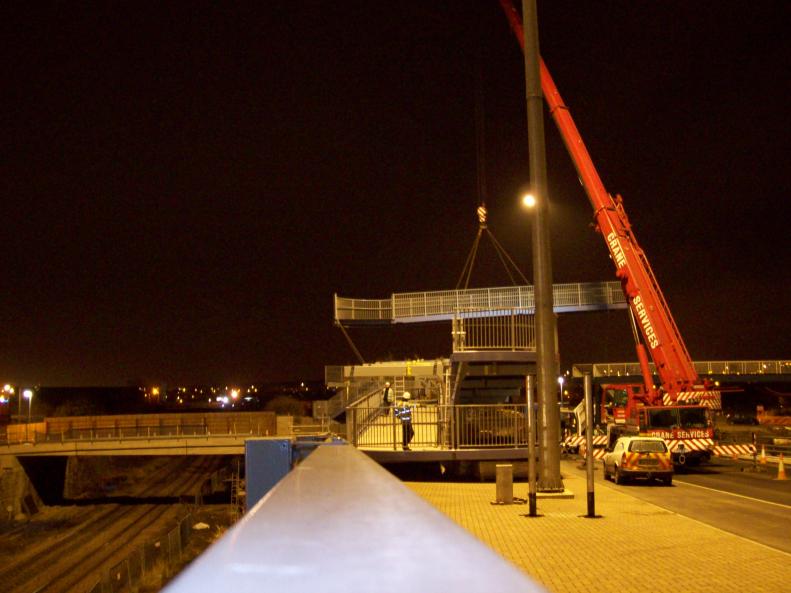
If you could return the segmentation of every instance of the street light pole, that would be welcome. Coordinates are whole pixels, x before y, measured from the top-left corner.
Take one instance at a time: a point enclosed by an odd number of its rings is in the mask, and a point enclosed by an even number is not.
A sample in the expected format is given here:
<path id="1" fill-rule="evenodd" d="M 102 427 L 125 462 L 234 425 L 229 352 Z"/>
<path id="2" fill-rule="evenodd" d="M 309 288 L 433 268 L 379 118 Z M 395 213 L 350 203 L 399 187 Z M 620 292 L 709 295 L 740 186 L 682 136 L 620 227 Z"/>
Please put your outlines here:
<path id="1" fill-rule="evenodd" d="M 539 74 L 539 50 L 536 0 L 523 0 L 523 20 L 529 162 L 531 185 L 535 199 L 535 213 L 533 229 L 533 262 L 536 328 L 538 417 L 539 439 L 539 468 L 538 491 L 564 491 L 560 470 L 559 432 L 560 418 L 557 395 L 558 357 L 556 334 L 556 322 L 553 309 L 553 293 L 548 214 L 549 206 L 543 119 L 543 97 Z"/>
<path id="2" fill-rule="evenodd" d="M 23 394 L 24 398 L 28 400 L 29 404 L 28 405 L 28 416 L 25 433 L 26 431 L 26 441 L 28 440 L 28 436 L 29 426 L 31 422 L 32 401 L 33 397 L 33 391 L 30 389 L 24 389 Z"/>

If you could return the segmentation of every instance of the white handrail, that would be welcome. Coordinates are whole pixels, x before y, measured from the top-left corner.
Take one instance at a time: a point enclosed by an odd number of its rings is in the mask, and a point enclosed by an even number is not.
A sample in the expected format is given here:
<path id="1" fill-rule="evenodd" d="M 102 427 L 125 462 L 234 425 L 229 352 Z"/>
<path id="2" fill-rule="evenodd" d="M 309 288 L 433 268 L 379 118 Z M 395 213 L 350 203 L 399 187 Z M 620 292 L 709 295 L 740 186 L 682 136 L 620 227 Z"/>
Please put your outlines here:
<path id="1" fill-rule="evenodd" d="M 399 322 L 416 322 L 451 318 L 465 314 L 487 312 L 494 316 L 517 310 L 523 314 L 532 314 L 534 310 L 534 295 L 533 286 L 518 286 L 423 292 L 395 293 L 388 299 L 358 299 L 334 296 L 336 322 L 394 323 Z M 561 312 L 626 308 L 626 300 L 618 282 L 555 284 L 553 288 L 553 303 L 556 312 Z"/>

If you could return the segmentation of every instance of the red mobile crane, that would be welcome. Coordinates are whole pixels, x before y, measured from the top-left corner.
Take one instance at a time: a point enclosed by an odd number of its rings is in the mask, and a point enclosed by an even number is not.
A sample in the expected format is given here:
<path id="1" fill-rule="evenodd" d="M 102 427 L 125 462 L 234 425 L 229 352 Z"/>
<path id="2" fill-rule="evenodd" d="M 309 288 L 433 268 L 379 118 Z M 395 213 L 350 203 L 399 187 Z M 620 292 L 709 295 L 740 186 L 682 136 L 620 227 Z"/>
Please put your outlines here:
<path id="1" fill-rule="evenodd" d="M 698 457 L 709 458 L 713 432 L 710 420 L 701 420 L 700 412 L 705 412 L 703 404 L 708 408 L 720 408 L 720 392 L 711 390 L 708 382 L 701 382 L 644 251 L 639 246 L 619 195 L 613 196 L 607 192 L 597 172 L 580 134 L 542 58 L 540 72 L 542 90 L 551 116 L 556 124 L 593 208 L 596 229 L 603 236 L 628 302 L 637 355 L 643 378 L 643 385 L 604 385 L 601 412 L 603 422 L 626 424 L 629 419 L 639 423 L 639 430 L 669 439 L 676 461 L 684 462 L 686 451 L 700 451 Z M 499 0 L 512 29 L 524 52 L 524 37 L 521 18 L 510 0 Z M 657 388 L 654 384 L 648 360 L 649 352 L 662 385 Z M 683 408 L 683 414 L 671 414 L 670 406 Z"/>

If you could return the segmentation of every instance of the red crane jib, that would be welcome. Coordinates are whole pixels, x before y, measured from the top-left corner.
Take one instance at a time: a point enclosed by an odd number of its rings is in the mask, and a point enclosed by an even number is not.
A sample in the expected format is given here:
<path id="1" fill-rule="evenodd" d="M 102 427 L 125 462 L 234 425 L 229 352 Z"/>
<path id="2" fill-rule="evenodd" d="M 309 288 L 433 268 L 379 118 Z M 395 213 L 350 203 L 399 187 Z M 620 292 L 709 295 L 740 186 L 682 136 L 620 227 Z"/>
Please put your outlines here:
<path id="1" fill-rule="evenodd" d="M 682 338 L 645 254 L 638 244 L 623 206 L 623 200 L 619 194 L 614 198 L 605 189 L 567 107 L 563 101 L 543 59 L 540 63 L 541 86 L 549 112 L 559 130 L 593 208 L 596 228 L 603 236 L 629 304 L 637 327 L 642 337 L 642 343 L 638 342 L 637 350 L 650 400 L 662 399 L 653 387 L 645 352 L 646 346 L 654 362 L 664 390 L 674 402 L 679 392 L 700 389 L 700 381 Z M 499 0 L 512 29 L 524 52 L 524 36 L 521 18 L 510 0 Z"/>

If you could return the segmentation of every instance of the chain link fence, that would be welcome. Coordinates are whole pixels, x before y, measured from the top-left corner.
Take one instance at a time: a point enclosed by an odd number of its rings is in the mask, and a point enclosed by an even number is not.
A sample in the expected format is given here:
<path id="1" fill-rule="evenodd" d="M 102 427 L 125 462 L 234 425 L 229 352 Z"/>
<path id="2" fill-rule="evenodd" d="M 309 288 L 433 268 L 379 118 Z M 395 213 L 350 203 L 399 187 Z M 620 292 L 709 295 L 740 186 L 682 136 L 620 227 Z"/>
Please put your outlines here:
<path id="1" fill-rule="evenodd" d="M 103 570 L 100 578 L 91 589 L 89 593 L 105 593 L 138 592 L 144 580 L 154 584 L 159 584 L 176 574 L 181 567 L 183 556 L 192 532 L 193 515 L 189 513 L 172 529 L 162 536 L 139 547 L 118 563 Z"/>

